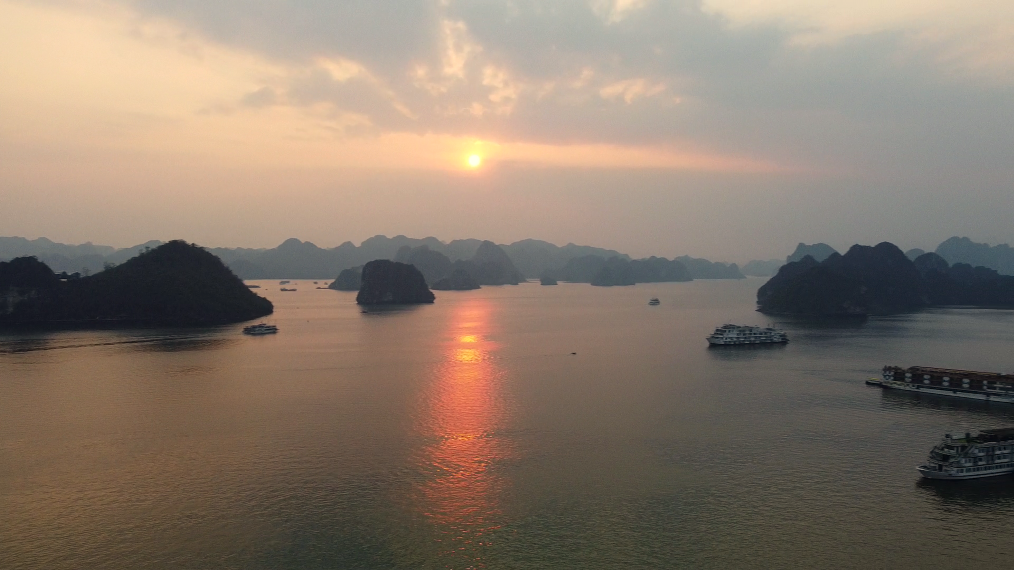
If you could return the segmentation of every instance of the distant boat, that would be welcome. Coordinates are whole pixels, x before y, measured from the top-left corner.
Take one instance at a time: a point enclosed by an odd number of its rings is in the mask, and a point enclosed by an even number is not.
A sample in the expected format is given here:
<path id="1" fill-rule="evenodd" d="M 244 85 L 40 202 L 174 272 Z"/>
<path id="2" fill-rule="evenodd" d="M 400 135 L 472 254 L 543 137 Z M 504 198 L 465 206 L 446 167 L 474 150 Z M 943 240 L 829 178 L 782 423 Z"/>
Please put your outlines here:
<path id="1" fill-rule="evenodd" d="M 278 330 L 277 326 L 263 323 L 256 324 L 244 327 L 242 333 L 250 335 L 259 335 L 276 334 Z"/>
<path id="2" fill-rule="evenodd" d="M 285 292 L 293 292 L 298 290 L 294 288 L 285 288 L 283 286 L 280 290 L 280 291 Z"/>
<path id="3" fill-rule="evenodd" d="M 660 300 L 657 298 L 651 298 L 648 304 L 652 306 L 655 306 L 660 304 Z"/>
<path id="4" fill-rule="evenodd" d="M 291 282 L 288 280 L 283 280 L 278 283 L 281 285 L 289 284 Z"/>
<path id="5" fill-rule="evenodd" d="M 255 284 L 247 284 L 246 286 L 251 289 L 255 289 L 260 288 L 260 286 Z"/>

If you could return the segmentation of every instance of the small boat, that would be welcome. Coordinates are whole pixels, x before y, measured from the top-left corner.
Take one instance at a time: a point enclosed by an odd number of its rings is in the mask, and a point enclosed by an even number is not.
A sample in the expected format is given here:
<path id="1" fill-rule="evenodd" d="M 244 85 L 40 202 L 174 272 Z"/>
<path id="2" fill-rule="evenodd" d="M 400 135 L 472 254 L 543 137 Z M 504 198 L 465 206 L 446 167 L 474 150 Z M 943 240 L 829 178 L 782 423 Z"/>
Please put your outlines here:
<path id="1" fill-rule="evenodd" d="M 251 325 L 244 327 L 242 333 L 250 335 L 261 335 L 274 334 L 278 332 L 277 326 L 260 323 L 259 324 Z"/>
<path id="2" fill-rule="evenodd" d="M 298 290 L 294 288 L 285 288 L 283 286 L 280 290 L 280 291 L 285 292 L 293 292 Z"/>
<path id="3" fill-rule="evenodd" d="M 288 280 L 283 280 L 278 283 L 281 285 L 289 284 L 291 282 Z"/>
<path id="4" fill-rule="evenodd" d="M 976 437 L 967 432 L 963 438 L 946 434 L 943 441 L 932 449 L 926 463 L 916 468 L 923 477 L 930 479 L 960 480 L 1014 474 L 1014 427 L 1005 429 L 981 430 Z"/>
<path id="5" fill-rule="evenodd" d="M 657 298 L 651 298 L 648 304 L 652 306 L 655 306 L 660 304 L 660 300 Z"/>
<path id="6" fill-rule="evenodd" d="M 260 286 L 255 284 L 247 284 L 246 286 L 251 289 L 256 289 L 260 288 Z"/>

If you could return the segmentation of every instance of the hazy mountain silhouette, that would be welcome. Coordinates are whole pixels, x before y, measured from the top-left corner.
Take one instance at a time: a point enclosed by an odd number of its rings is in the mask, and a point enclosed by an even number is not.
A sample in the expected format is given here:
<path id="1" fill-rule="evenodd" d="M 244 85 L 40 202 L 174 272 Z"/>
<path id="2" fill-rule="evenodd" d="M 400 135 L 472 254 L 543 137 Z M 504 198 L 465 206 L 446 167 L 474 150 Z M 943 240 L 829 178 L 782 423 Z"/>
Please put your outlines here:
<path id="1" fill-rule="evenodd" d="M 927 252 L 919 248 L 914 248 L 905 252 L 906 257 L 913 261 Z"/>
<path id="2" fill-rule="evenodd" d="M 772 259 L 770 260 L 752 260 L 744 265 L 741 269 L 742 273 L 747 276 L 769 277 L 777 273 L 778 269 L 786 262 L 780 259 Z"/>
<path id="3" fill-rule="evenodd" d="M 330 289 L 344 291 L 359 291 L 361 287 L 362 266 L 342 270 L 328 287 Z"/>
<path id="4" fill-rule="evenodd" d="M 745 278 L 735 263 L 728 264 L 719 262 L 714 262 L 704 259 L 695 258 L 688 256 L 674 258 L 681 263 L 689 270 L 690 274 L 693 279 L 741 279 Z"/>
<path id="5" fill-rule="evenodd" d="M 471 275 L 465 270 L 459 268 L 453 270 L 448 276 L 435 281 L 431 287 L 434 290 L 448 290 L 459 291 L 479 289 L 481 284 Z"/>
<path id="6" fill-rule="evenodd" d="M 1014 249 L 1007 244 L 1001 244 L 993 246 L 983 243 L 977 243 L 966 237 L 952 237 L 939 244 L 935 252 L 950 264 L 961 263 L 993 269 L 1004 275 L 1014 275 Z"/>
<path id="7" fill-rule="evenodd" d="M 394 261 L 410 264 L 419 269 L 428 283 L 433 284 L 441 279 L 450 275 L 452 270 L 452 261 L 445 255 L 439 252 L 431 250 L 427 244 L 413 248 L 407 245 L 400 247 L 395 256 Z"/>
<path id="8" fill-rule="evenodd" d="M 235 274 L 244 279 L 330 279 L 345 269 L 362 266 L 367 262 L 378 259 L 397 259 L 401 251 L 412 251 L 424 247 L 430 252 L 443 255 L 452 263 L 473 260 L 484 241 L 476 239 L 461 239 L 445 243 L 433 237 L 418 239 L 400 235 L 392 237 L 377 235 L 362 242 L 359 246 L 347 241 L 334 248 L 322 248 L 311 242 L 290 238 L 274 248 L 206 248 L 221 259 Z M 109 264 L 119 264 L 149 248 L 158 247 L 163 242 L 153 241 L 123 249 L 87 244 L 75 246 L 55 243 L 44 238 L 34 240 L 13 237 L 0 239 L 0 260 L 27 255 L 35 255 L 56 271 L 96 273 Z M 629 256 L 613 250 L 569 243 L 561 246 L 535 239 L 525 239 L 499 247 L 520 274 L 517 280 L 557 275 L 570 260 L 594 254 L 604 260 L 614 257 L 630 260 Z M 697 263 L 691 272 L 699 272 L 700 278 L 739 278 L 732 265 L 687 258 Z M 438 279 L 450 275 L 449 271 L 438 277 L 421 258 L 419 264 L 426 277 Z M 476 269 L 458 265 L 478 277 Z M 513 279 L 486 280 L 512 282 Z M 442 263 L 432 257 L 431 262 Z"/>
<path id="9" fill-rule="evenodd" d="M 821 262 L 833 254 L 837 253 L 835 249 L 824 243 L 818 243 L 810 245 L 799 243 L 793 253 L 786 257 L 786 263 L 789 263 L 802 260 L 805 256 L 810 256 L 816 261 Z"/>
<path id="10" fill-rule="evenodd" d="M 606 259 L 596 255 L 587 255 L 570 260 L 557 274 L 548 276 L 571 282 L 588 283 L 601 286 L 626 285 L 655 282 L 683 282 L 692 280 L 689 270 L 679 261 L 655 257 L 638 260 L 631 260 L 616 256 Z"/>

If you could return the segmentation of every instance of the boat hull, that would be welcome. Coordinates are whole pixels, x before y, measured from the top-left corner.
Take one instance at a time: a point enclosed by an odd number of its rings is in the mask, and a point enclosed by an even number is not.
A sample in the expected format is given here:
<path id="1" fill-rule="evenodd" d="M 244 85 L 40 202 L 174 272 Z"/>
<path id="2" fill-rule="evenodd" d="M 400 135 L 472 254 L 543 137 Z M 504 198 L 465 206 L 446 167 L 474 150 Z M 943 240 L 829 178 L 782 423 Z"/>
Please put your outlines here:
<path id="1" fill-rule="evenodd" d="M 1011 476 L 1014 472 L 1014 464 L 1003 468 L 990 471 L 984 471 L 969 473 L 956 473 L 944 471 L 938 471 L 922 466 L 916 468 L 924 478 L 938 480 L 959 480 L 976 479 L 1001 476 Z"/>
<path id="2" fill-rule="evenodd" d="M 995 393 L 964 389 L 957 387 L 943 387 L 933 386 L 889 380 L 868 380 L 867 384 L 887 389 L 929 394 L 941 396 L 974 400 L 1014 404 L 1014 395 L 1003 393 Z"/>
<path id="3" fill-rule="evenodd" d="M 785 344 L 789 341 L 787 339 L 775 341 L 761 340 L 726 341 L 726 340 L 707 338 L 710 345 L 717 346 L 751 345 L 766 344 Z"/>

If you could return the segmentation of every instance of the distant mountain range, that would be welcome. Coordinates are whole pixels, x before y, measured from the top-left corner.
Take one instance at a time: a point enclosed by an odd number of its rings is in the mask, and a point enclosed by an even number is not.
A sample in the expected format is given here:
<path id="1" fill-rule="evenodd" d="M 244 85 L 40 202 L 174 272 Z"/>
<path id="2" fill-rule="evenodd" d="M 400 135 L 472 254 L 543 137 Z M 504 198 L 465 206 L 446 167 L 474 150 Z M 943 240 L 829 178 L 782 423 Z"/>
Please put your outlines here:
<path id="1" fill-rule="evenodd" d="M 483 242 L 478 239 L 462 239 L 445 243 L 433 237 L 418 239 L 401 235 L 393 237 L 378 235 L 362 242 L 359 246 L 346 242 L 334 248 L 321 248 L 312 243 L 291 238 L 274 248 L 206 248 L 226 263 L 242 279 L 332 279 L 345 269 L 360 267 L 375 259 L 396 260 L 400 251 L 417 250 L 424 246 L 431 252 L 439 253 L 452 263 L 471 260 Z M 0 237 L 0 261 L 26 256 L 35 256 L 57 272 L 97 273 L 107 266 L 120 264 L 142 252 L 163 245 L 159 240 L 121 249 L 89 243 L 74 245 L 58 243 L 45 238 L 30 240 L 19 237 Z M 559 273 L 571 260 L 594 255 L 604 261 L 614 257 L 631 262 L 632 257 L 614 250 L 571 244 L 560 246 L 541 240 L 527 239 L 499 246 L 526 280 Z M 742 267 L 685 256 L 674 258 L 689 270 L 692 279 L 738 279 L 748 276 L 772 276 L 786 263 L 799 260 L 808 255 L 820 263 L 836 251 L 828 244 L 800 244 L 785 260 L 753 260 Z M 935 252 L 950 264 L 961 263 L 993 269 L 1001 274 L 1014 275 L 1014 249 L 1006 244 L 994 245 L 974 242 L 965 237 L 953 237 L 939 244 Z M 926 252 L 919 248 L 905 252 L 910 260 Z"/>
<path id="2" fill-rule="evenodd" d="M 484 240 L 464 239 L 445 243 L 433 237 L 418 239 L 401 235 L 393 237 L 378 235 L 363 241 L 359 246 L 346 242 L 334 248 L 321 248 L 312 243 L 292 238 L 272 249 L 234 248 L 205 248 L 225 262 L 242 279 L 333 279 L 345 269 L 360 267 L 375 259 L 397 260 L 400 252 L 403 258 L 408 252 L 426 250 L 421 256 L 434 263 L 434 254 L 440 254 L 456 267 L 466 269 L 469 263 L 483 264 L 491 260 L 474 260 Z M 120 249 L 88 243 L 80 245 L 60 244 L 44 238 L 33 240 L 17 237 L 0 237 L 0 261 L 23 256 L 35 256 L 57 272 L 90 274 L 102 271 L 105 267 L 121 263 L 148 249 L 158 247 L 162 242 L 152 241 L 129 248 Z M 631 262 L 630 256 L 614 250 L 571 244 L 560 246 L 541 240 L 527 239 L 499 246 L 519 275 L 501 278 L 504 283 L 519 279 L 533 279 L 562 269 L 571 259 L 593 256 L 606 260 L 614 258 Z M 679 258 L 689 270 L 692 278 L 743 278 L 736 264 L 713 263 L 707 260 L 685 257 Z M 497 277 L 480 278 L 480 281 L 497 281 Z M 489 250 L 489 255 L 497 255 L 495 251 Z M 420 267 L 425 275 L 428 269 Z"/>

